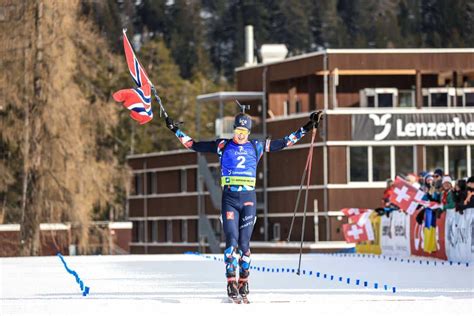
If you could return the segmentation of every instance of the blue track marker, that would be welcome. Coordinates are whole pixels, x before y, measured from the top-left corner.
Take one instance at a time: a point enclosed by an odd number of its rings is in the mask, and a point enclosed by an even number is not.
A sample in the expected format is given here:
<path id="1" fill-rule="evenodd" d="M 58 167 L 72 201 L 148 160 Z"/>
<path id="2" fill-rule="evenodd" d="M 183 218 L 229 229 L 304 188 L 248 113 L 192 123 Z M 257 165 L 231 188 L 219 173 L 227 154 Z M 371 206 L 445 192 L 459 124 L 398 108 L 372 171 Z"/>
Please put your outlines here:
<path id="1" fill-rule="evenodd" d="M 76 277 L 76 281 L 78 282 L 80 286 L 83 291 L 83 296 L 89 295 L 89 288 L 84 286 L 83 282 L 79 279 L 76 272 L 69 270 L 66 265 L 62 256 L 58 254 L 63 262 L 67 271 Z M 324 274 L 321 272 L 314 272 L 315 275 L 318 279 L 321 275 L 325 279 L 329 279 L 333 281 L 337 278 L 339 282 L 343 282 L 344 277 L 340 276 L 336 276 L 328 274 Z M 274 268 L 255 266 L 250 266 L 250 270 L 251 269 L 264 272 L 280 272 L 280 268 Z M 210 259 L 221 261 L 214 256 L 205 255 L 199 253 L 185 252 L 185 254 L 191 254 L 199 256 Z M 361 285 L 362 282 L 364 287 L 368 287 L 369 283 L 368 281 L 361 281 L 360 279 L 355 279 L 355 285 Z M 282 267 L 281 270 L 282 273 L 295 273 L 295 269 Z M 310 270 L 301 270 L 302 274 L 311 276 L 314 273 Z M 374 289 L 380 289 L 379 284 L 374 282 Z M 358 256 L 358 254 L 347 254 L 347 256 L 352 257 Z M 383 285 L 384 290 L 389 290 L 389 285 Z M 351 284 L 349 276 L 348 278 L 347 276 L 346 281 L 347 284 Z M 396 287 L 391 287 L 393 293 L 396 293 Z M 332 254 L 335 255 L 342 256 L 346 254 Z M 368 253 L 366 257 L 371 257 Z M 412 263 L 417 263 L 414 259 Z M 379 259 L 383 256 L 377 256 Z M 391 257 L 383 257 L 391 259 Z M 462 265 L 459 262 L 458 265 Z M 468 266 L 467 262 L 465 266 Z M 394 256 L 394 260 L 396 260 Z M 422 263 L 422 261 L 419 262 Z"/>
<path id="2" fill-rule="evenodd" d="M 83 281 L 80 279 L 76 271 L 69 269 L 69 268 L 66 263 L 62 254 L 58 252 L 57 255 L 59 257 L 63 264 L 67 272 L 75 277 L 76 281 L 79 285 L 81 289 L 82 293 L 83 296 L 87 296 L 88 293 L 89 295 L 90 288 L 84 285 Z"/>

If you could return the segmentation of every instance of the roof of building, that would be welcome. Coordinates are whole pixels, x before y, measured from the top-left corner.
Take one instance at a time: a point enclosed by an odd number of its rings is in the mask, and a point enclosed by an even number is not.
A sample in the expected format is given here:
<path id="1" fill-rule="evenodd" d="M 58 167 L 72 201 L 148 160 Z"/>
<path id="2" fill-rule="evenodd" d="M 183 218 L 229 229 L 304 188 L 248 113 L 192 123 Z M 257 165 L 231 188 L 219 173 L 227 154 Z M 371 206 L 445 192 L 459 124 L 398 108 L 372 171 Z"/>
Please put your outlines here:
<path id="1" fill-rule="evenodd" d="M 250 66 L 237 67 L 235 70 L 237 72 L 244 70 L 278 64 L 296 60 L 301 59 L 309 58 L 317 56 L 334 54 L 407 54 L 411 54 L 416 53 L 416 54 L 451 53 L 474 53 L 474 48 L 405 48 L 401 49 L 393 48 L 388 48 L 386 49 L 327 49 L 323 50 L 299 55 L 295 56 L 289 57 L 280 61 L 273 62 L 269 63 L 262 63 Z"/>
<path id="2" fill-rule="evenodd" d="M 199 102 L 212 102 L 229 101 L 233 101 L 237 99 L 241 101 L 261 99 L 264 95 L 264 93 L 260 91 L 226 91 L 222 92 L 218 92 L 200 95 L 195 99 Z"/>

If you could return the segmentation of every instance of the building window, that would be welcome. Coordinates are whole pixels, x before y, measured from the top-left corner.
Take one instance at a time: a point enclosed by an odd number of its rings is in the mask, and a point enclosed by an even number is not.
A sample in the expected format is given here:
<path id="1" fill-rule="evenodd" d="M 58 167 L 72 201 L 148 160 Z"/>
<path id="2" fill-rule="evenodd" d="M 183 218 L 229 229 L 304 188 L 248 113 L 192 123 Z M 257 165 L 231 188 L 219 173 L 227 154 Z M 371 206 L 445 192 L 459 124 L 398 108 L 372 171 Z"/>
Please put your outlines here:
<path id="1" fill-rule="evenodd" d="M 448 107 L 455 106 L 456 100 L 456 89 L 448 87 L 441 87 L 437 88 L 426 88 L 422 89 L 422 93 L 424 100 L 423 106 L 432 107 Z"/>
<path id="2" fill-rule="evenodd" d="M 145 240 L 145 226 L 144 221 L 139 221 L 136 223 L 138 223 L 137 227 L 138 233 L 138 242 L 144 242 Z"/>
<path id="3" fill-rule="evenodd" d="M 151 224 L 151 241 L 154 242 L 158 242 L 158 221 L 152 221 Z"/>
<path id="4" fill-rule="evenodd" d="M 375 97 L 373 95 L 369 96 L 371 95 L 367 96 L 367 107 L 373 107 L 371 108 L 375 107 Z"/>
<path id="5" fill-rule="evenodd" d="M 379 93 L 381 94 L 377 94 L 378 102 L 378 107 L 392 107 L 394 106 L 393 101 L 393 94 L 387 93 Z"/>
<path id="6" fill-rule="evenodd" d="M 141 173 L 137 173 L 134 177 L 134 191 L 135 195 L 141 195 L 144 193 L 143 186 L 143 174 Z"/>
<path id="7" fill-rule="evenodd" d="M 366 182 L 369 180 L 368 175 L 368 147 L 349 147 L 349 161 L 350 169 L 349 182 Z"/>
<path id="8" fill-rule="evenodd" d="M 473 107 L 474 105 L 474 92 L 469 92 L 471 93 L 465 93 L 464 98 L 464 105 L 468 107 Z"/>
<path id="9" fill-rule="evenodd" d="M 434 169 L 438 168 L 444 169 L 445 164 L 444 163 L 444 146 L 425 146 L 425 152 L 426 170 L 431 171 L 436 170 Z"/>
<path id="10" fill-rule="evenodd" d="M 184 242 L 188 242 L 188 221 L 186 220 L 182 220 L 181 223 L 181 241 Z"/>
<path id="11" fill-rule="evenodd" d="M 413 146 L 395 146 L 395 174 L 406 175 L 410 173 L 414 172 L 414 151 Z"/>
<path id="12" fill-rule="evenodd" d="M 448 94 L 446 93 L 432 93 L 431 96 L 431 106 L 434 107 L 446 107 L 448 103 Z"/>
<path id="13" fill-rule="evenodd" d="M 391 163 L 390 147 L 375 146 L 372 148 L 373 162 L 372 167 L 373 181 L 385 181 L 391 177 Z"/>
<path id="14" fill-rule="evenodd" d="M 358 146 L 354 147 L 349 147 L 347 152 L 348 168 L 348 182 L 382 182 L 394 177 L 397 174 L 405 175 L 414 172 L 414 146 L 370 146 L 366 147 Z"/>
<path id="15" fill-rule="evenodd" d="M 359 91 L 360 97 L 360 107 L 378 108 L 395 107 L 397 103 L 398 93 L 398 89 L 394 88 L 366 88 Z"/>
<path id="16" fill-rule="evenodd" d="M 147 175 L 147 194 L 156 194 L 157 192 L 157 173 L 155 172 L 148 172 Z"/>
<path id="17" fill-rule="evenodd" d="M 180 172 L 180 184 L 181 192 L 187 192 L 187 170 L 185 169 L 181 169 Z"/>
<path id="18" fill-rule="evenodd" d="M 415 94 L 413 90 L 399 90 L 399 107 L 414 107 L 415 105 Z"/>
<path id="19" fill-rule="evenodd" d="M 278 241 L 281 240 L 281 227 L 280 223 L 274 223 L 273 226 L 273 239 L 274 241 Z"/>
<path id="20" fill-rule="evenodd" d="M 301 113 L 302 111 L 302 104 L 301 100 L 296 100 L 296 104 L 295 105 L 296 109 L 296 113 Z"/>
<path id="21" fill-rule="evenodd" d="M 172 220 L 167 220 L 166 225 L 166 241 L 168 242 L 172 242 L 173 240 L 173 224 Z"/>
<path id="22" fill-rule="evenodd" d="M 139 228 L 138 221 L 133 221 L 132 224 L 132 242 L 138 242 L 139 240 Z"/>
<path id="23" fill-rule="evenodd" d="M 467 177 L 468 173 L 467 166 L 467 150 L 466 146 L 449 146 L 448 149 L 449 173 L 449 175 L 455 179 L 459 179 L 462 178 Z"/>

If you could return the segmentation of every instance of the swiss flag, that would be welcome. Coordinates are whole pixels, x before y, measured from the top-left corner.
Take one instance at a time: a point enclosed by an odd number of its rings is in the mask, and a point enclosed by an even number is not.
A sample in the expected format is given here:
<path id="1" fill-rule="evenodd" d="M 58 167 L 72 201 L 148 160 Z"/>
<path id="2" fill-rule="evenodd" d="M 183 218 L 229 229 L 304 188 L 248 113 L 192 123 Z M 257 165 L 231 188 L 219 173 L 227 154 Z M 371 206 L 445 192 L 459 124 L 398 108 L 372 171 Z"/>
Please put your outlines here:
<path id="1" fill-rule="evenodd" d="M 426 201 L 422 200 L 417 202 L 422 205 L 426 208 L 435 209 L 443 208 L 443 205 L 444 204 L 431 201 Z"/>
<path id="2" fill-rule="evenodd" d="M 425 194 L 423 191 L 419 190 L 403 179 L 399 177 L 397 177 L 393 185 L 393 190 L 390 196 L 389 201 L 394 204 L 398 206 L 400 209 L 406 211 L 410 216 L 414 213 L 419 203 L 422 199 Z"/>
<path id="3" fill-rule="evenodd" d="M 342 211 L 340 212 L 344 213 L 345 216 L 349 216 L 359 215 L 366 212 L 370 210 L 371 209 L 357 208 L 344 208 L 340 210 Z"/>
<path id="4" fill-rule="evenodd" d="M 343 227 L 343 233 L 346 241 L 352 243 L 356 243 L 369 240 L 373 240 L 374 239 L 372 227 L 370 221 L 367 221 L 366 225 L 360 226 L 357 224 L 344 224 Z"/>

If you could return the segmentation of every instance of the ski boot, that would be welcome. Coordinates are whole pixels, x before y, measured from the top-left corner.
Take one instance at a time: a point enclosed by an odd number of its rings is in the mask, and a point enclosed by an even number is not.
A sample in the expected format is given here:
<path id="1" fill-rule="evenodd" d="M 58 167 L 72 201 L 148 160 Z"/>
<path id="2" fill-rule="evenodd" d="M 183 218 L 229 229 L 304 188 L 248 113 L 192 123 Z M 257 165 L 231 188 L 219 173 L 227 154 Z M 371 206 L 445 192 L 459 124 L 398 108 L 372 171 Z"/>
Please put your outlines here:
<path id="1" fill-rule="evenodd" d="M 227 289 L 227 294 L 230 300 L 234 303 L 240 304 L 240 300 L 238 290 L 238 285 L 236 281 L 236 268 L 238 263 L 237 261 L 236 252 L 234 247 L 228 247 L 224 252 L 224 260 L 226 264 Z"/>
<path id="2" fill-rule="evenodd" d="M 239 295 L 241 296 L 242 300 L 243 303 L 248 304 L 249 302 L 247 297 L 249 293 L 249 286 L 248 281 L 250 265 L 250 251 L 246 251 L 248 252 L 245 254 L 240 253 L 240 258 L 239 263 L 240 267 L 239 274 L 239 280 L 238 285 Z"/>
<path id="3" fill-rule="evenodd" d="M 238 285 L 236 281 L 235 277 L 233 278 L 228 278 L 227 281 L 227 294 L 230 300 L 235 303 L 240 304 L 239 293 Z"/>

